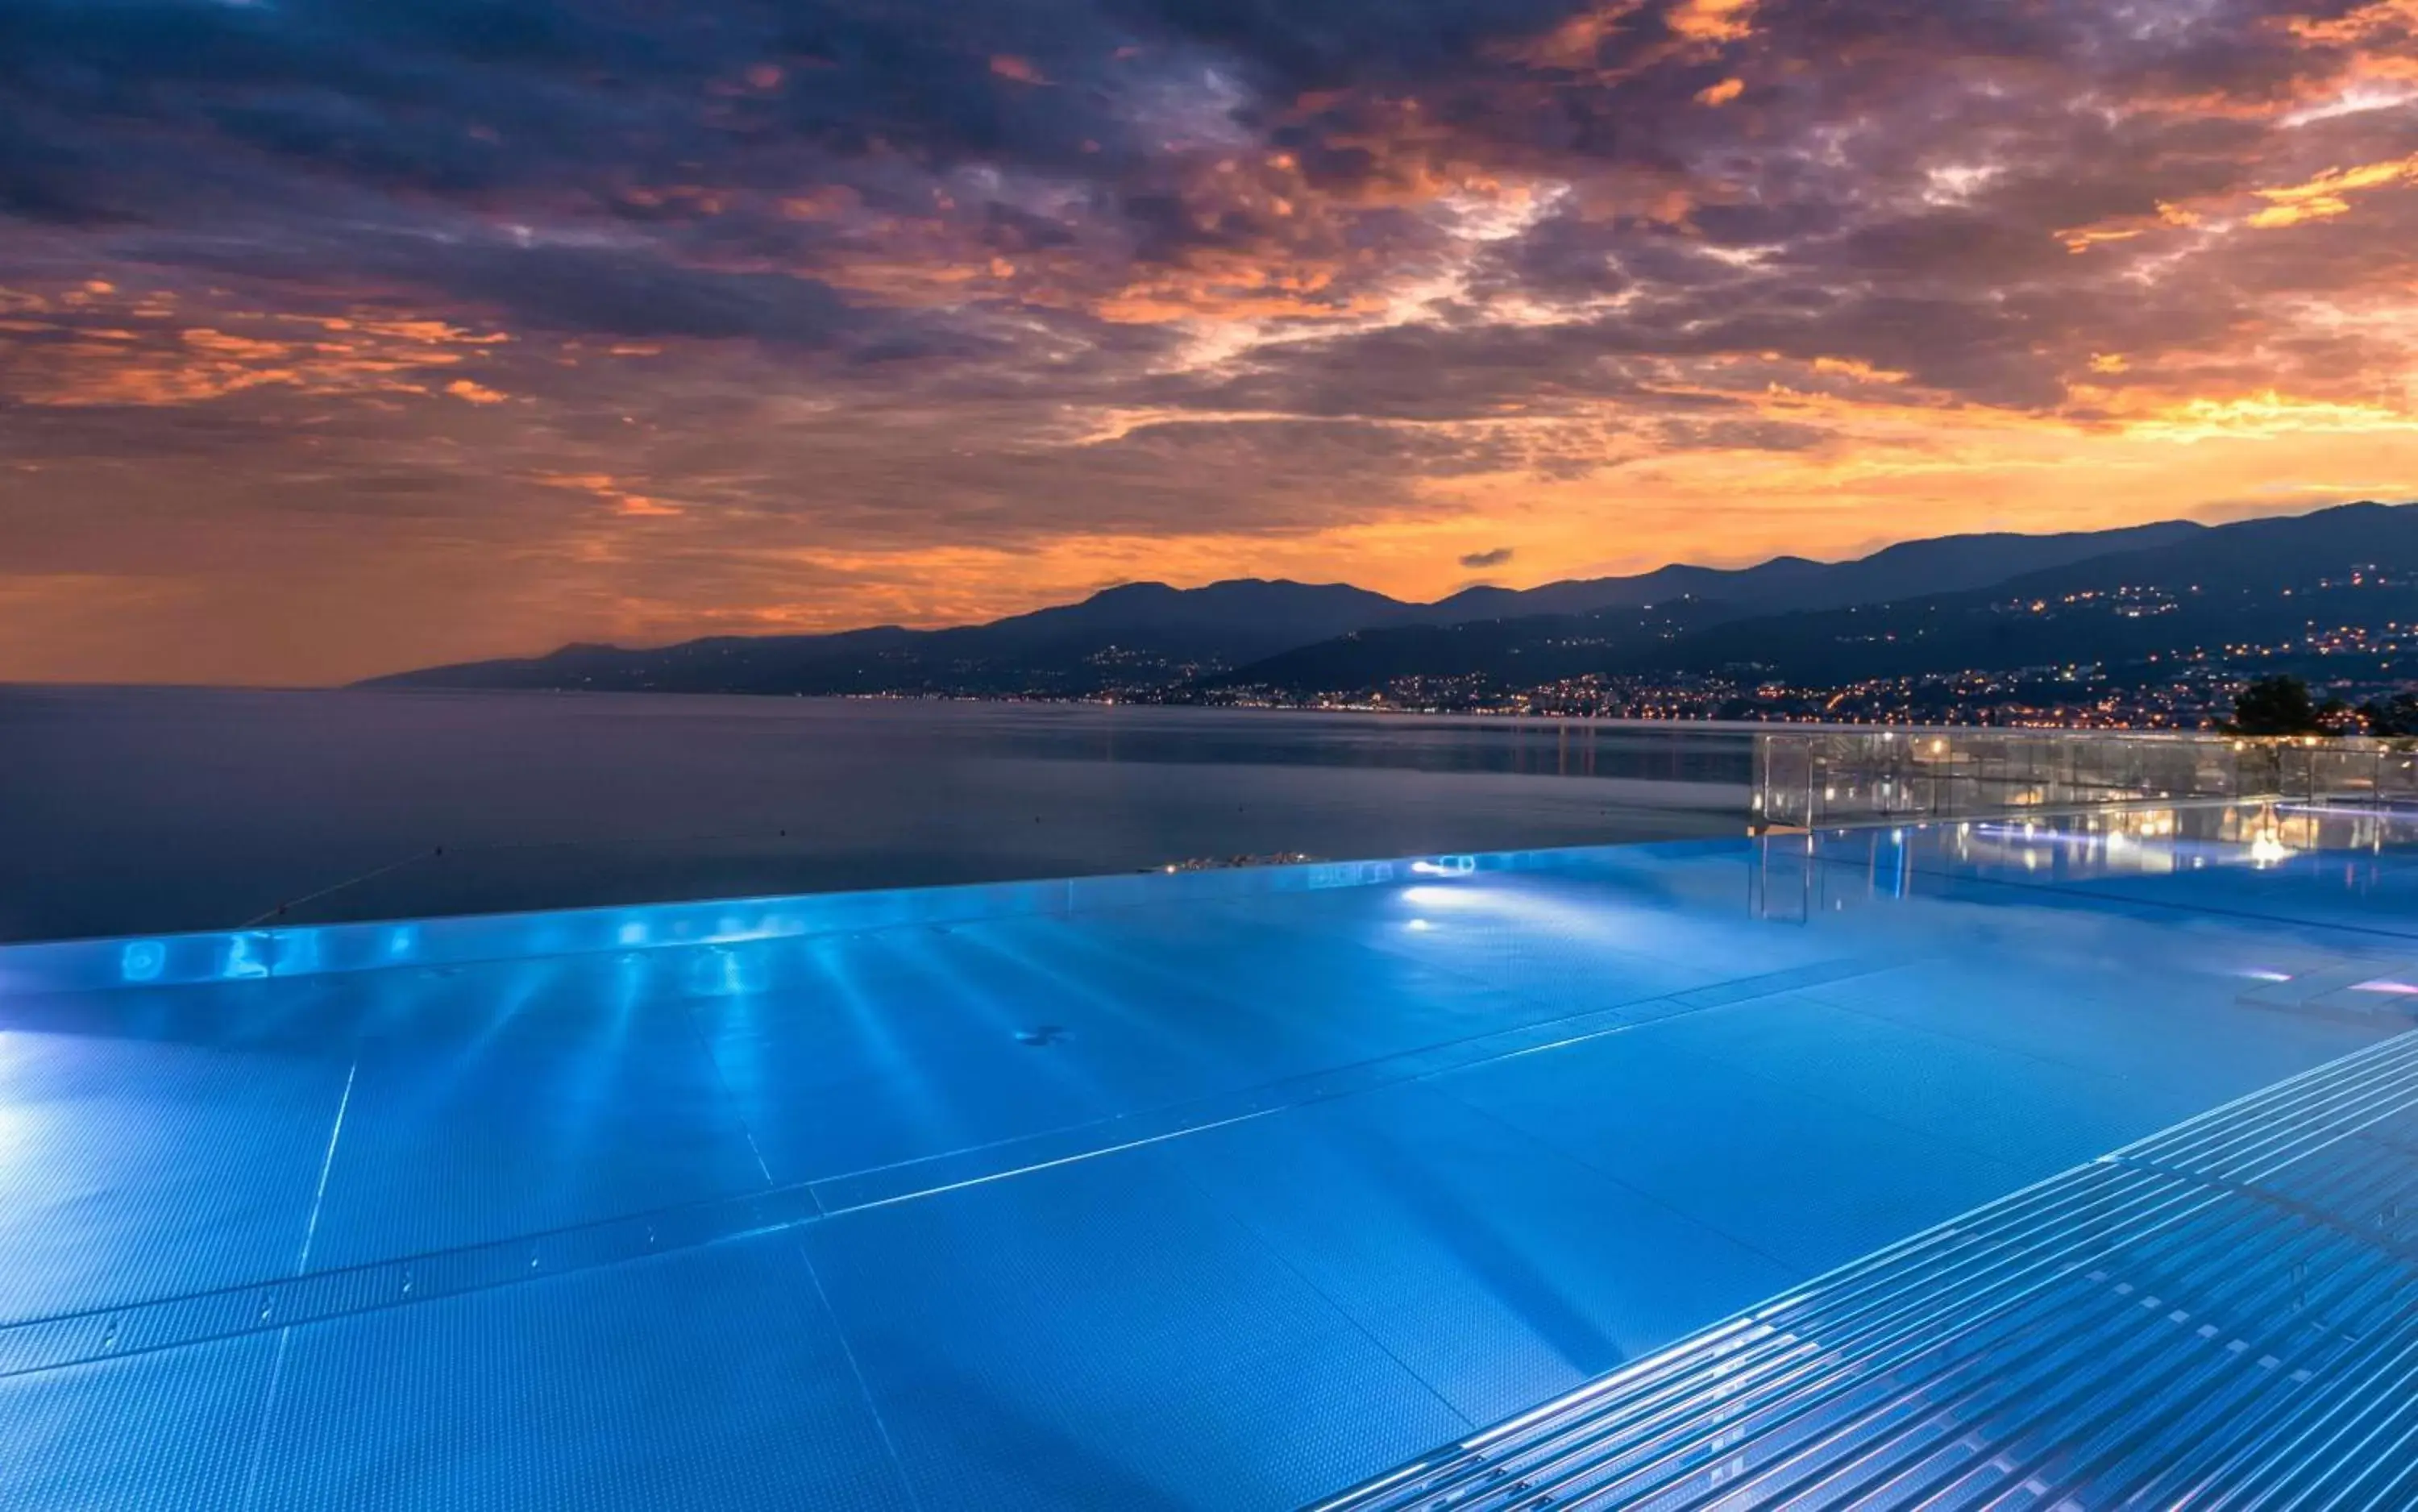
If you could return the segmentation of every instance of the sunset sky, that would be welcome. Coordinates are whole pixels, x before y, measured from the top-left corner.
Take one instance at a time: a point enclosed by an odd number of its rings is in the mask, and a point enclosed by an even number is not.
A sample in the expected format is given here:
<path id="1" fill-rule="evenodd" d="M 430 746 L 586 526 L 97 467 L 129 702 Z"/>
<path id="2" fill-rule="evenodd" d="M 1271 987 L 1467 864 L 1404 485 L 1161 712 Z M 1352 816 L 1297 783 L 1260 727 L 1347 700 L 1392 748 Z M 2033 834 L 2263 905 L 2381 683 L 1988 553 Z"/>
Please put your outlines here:
<path id="1" fill-rule="evenodd" d="M 0 0 L 0 679 L 315 682 L 561 643 L 987 619 L 1135 578 L 1346 580 L 1402 596 L 1792 552 L 1828 557 L 1950 530 L 2071 528 L 2418 496 L 2418 0 L 2263 5 L 2246 0 Z"/>

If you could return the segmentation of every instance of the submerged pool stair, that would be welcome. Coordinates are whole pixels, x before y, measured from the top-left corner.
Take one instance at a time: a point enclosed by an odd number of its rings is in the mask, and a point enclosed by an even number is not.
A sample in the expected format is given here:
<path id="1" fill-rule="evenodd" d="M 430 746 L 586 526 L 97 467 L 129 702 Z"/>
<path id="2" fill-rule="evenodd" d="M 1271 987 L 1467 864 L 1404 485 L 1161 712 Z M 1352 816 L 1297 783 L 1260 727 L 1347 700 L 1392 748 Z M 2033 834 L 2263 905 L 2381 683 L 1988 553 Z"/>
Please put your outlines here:
<path id="1" fill-rule="evenodd" d="M 2288 1012 L 2308 1013 L 2349 1020 L 2418 1017 L 2418 963 L 2402 960 L 2358 959 L 2328 962 L 2259 981 L 2236 997 L 2242 1005 Z"/>
<path id="2" fill-rule="evenodd" d="M 2418 1031 L 2381 1041 L 1904 1241 L 1535 1410 L 1316 1505 L 1318 1512 L 1534 1512 L 1578 1507 L 1681 1509 L 1887 1507 L 2060 1512 L 2132 1507 L 2418 1509 Z"/>

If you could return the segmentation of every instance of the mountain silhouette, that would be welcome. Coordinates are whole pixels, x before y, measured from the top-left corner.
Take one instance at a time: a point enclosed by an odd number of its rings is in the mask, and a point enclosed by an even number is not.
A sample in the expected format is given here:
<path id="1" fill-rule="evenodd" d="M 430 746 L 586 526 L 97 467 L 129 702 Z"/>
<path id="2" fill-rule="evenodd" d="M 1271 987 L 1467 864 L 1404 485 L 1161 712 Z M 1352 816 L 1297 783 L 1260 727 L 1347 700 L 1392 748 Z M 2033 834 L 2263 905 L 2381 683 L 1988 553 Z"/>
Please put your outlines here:
<path id="1" fill-rule="evenodd" d="M 1283 693 L 1367 691 L 1405 677 L 1484 679 L 1523 688 L 1583 676 L 1719 675 L 1740 680 L 1833 686 L 1870 679 L 2081 665 L 2152 668 L 2194 653 L 2244 659 L 2226 648 L 2258 647 L 2269 661 L 2315 632 L 2357 629 L 2380 646 L 2418 619 L 2418 506 L 2357 503 L 2301 516 L 2243 521 L 2009 575 L 1988 586 L 1775 614 L 1739 614 L 1732 604 L 1698 601 L 1472 623 L 1371 628 L 1238 667 L 1212 680 Z M 2304 658 L 2319 664 L 2290 669 L 2321 674 L 2324 651 Z"/>
<path id="2" fill-rule="evenodd" d="M 1705 668 L 1748 664 L 1811 670 L 1974 654 L 1980 647 L 2074 634 L 2074 615 L 2052 635 L 2045 618 L 2022 626 L 1987 609 L 2008 592 L 2054 593 L 2128 577 L 2252 593 L 2374 556 L 2418 567 L 2418 554 L 2403 549 L 2418 512 L 2371 503 L 2213 527 L 2184 521 L 2060 535 L 1972 534 L 1901 542 L 1852 560 L 1829 564 L 1788 556 L 1737 570 L 1675 564 L 1635 576 L 1561 581 L 1525 589 L 1471 587 L 1431 604 L 1412 603 L 1348 585 L 1238 578 L 1189 589 L 1144 582 L 1106 588 L 1083 600 L 978 625 L 926 631 L 886 625 L 826 634 L 711 637 L 647 649 L 574 643 L 543 656 L 439 666 L 371 680 L 365 686 L 794 694 L 1095 695 L 1108 690 L 1249 684 L 1283 691 L 1370 688 L 1401 676 L 1475 674 L 1534 682 L 1579 671 Z"/>

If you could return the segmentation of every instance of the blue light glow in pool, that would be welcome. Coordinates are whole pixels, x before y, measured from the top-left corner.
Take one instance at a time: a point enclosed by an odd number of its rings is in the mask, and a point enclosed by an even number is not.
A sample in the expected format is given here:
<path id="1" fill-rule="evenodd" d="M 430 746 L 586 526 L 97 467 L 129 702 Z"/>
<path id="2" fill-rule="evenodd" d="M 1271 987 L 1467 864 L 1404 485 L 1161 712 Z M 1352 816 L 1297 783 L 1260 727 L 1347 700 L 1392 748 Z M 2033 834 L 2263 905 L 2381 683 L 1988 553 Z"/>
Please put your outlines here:
<path id="1" fill-rule="evenodd" d="M 2301 1337 L 2417 1282 L 2418 1090 L 2396 1079 L 2418 987 L 2418 837 L 2387 815 L 2257 809 L 1920 829 L 29 945 L 0 950 L 0 1500 L 8 1507 L 1284 1507 L 1314 1503 L 1402 1465 L 1476 1463 L 1454 1445 L 1605 1375 L 1638 1392 L 1738 1339 L 1838 1376 L 1831 1417 L 1745 1417 L 1664 1465 L 1642 1449 L 1553 1504 L 1867 1504 L 2028 1505 L 2182 1487 L 2391 1506 L 2417 1482 L 2324 1478 L 2330 1443 L 2396 1453 L 2418 1358 Z M 2120 1382 L 2016 1398 L 2049 1345 L 1995 1341 L 1963 1291 L 1929 1302 L 1972 1384 L 1921 1390 L 1849 1303 L 1911 1253 L 1933 1288 L 1989 1271 L 1951 1239 L 2033 1244 L 2110 1319 L 2182 1314 L 2155 1339 L 2078 1332 L 2056 1379 Z M 2166 1229 L 2086 1261 L 2062 1219 L 2094 1202 L 2191 1216 L 2232 1260 L 2216 1275 Z M 2215 1167 L 2322 1106 L 2332 1187 L 2280 1153 Z M 2181 1195 L 2040 1197 L 2120 1176 Z"/>

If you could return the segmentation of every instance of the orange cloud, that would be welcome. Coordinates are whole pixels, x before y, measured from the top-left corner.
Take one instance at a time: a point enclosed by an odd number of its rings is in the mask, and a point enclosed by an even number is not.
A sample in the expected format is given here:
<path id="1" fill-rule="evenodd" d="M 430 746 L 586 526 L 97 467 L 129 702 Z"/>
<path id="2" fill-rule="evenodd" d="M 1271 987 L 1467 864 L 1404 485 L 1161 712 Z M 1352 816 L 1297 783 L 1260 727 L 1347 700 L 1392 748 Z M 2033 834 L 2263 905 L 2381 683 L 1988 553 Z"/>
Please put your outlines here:
<path id="1" fill-rule="evenodd" d="M 1353 130 L 1329 130 L 1328 148 L 1359 153 L 1364 172 L 1348 183 L 1318 182 L 1292 151 L 1201 153 L 1172 158 L 1163 168 L 1166 245 L 1144 262 L 1123 236 L 1092 226 L 1053 226 L 1070 237 L 1002 251 L 984 219 L 944 204 L 936 216 L 858 218 L 819 253 L 812 271 L 833 284 L 893 306 L 945 306 L 1005 298 L 1042 307 L 1079 309 L 1125 325 L 1201 318 L 1239 320 L 1359 318 L 1385 308 L 1391 287 L 1416 283 L 1431 273 L 1429 255 L 1451 238 L 1429 221 L 1448 201 L 1468 205 L 1521 199 L 1529 188 L 1485 173 L 1460 156 L 1463 145 L 1413 99 L 1369 106 Z M 1387 223 L 1385 240 L 1365 237 L 1363 227 L 1380 217 Z"/>
<path id="2" fill-rule="evenodd" d="M 2364 434 L 2418 435 L 2418 414 L 2375 404 L 2335 402 L 2288 396 L 2271 389 L 2259 393 L 2225 399 L 2200 398 L 2165 405 L 2125 425 L 2131 435 L 2165 439 L 2192 441 L 2223 438 L 2266 439 Z"/>
<path id="3" fill-rule="evenodd" d="M 808 221 L 834 219 L 856 209 L 862 205 L 862 198 L 854 189 L 842 185 L 826 185 L 784 197 L 779 202 L 780 210 L 788 219 Z"/>
<path id="4" fill-rule="evenodd" d="M 1669 26 L 1679 35 L 1701 42 L 1722 43 L 1743 39 L 1752 34 L 1752 15 L 1759 0 L 1684 0 L 1666 16 Z"/>
<path id="5" fill-rule="evenodd" d="M 479 333 L 449 322 L 374 315 L 329 316 L 225 309 L 210 314 L 204 325 L 164 295 L 119 296 L 116 288 L 96 280 L 62 296 L 17 298 L 15 317 L 0 324 L 0 392 L 24 403 L 55 407 L 123 406 L 167 407 L 208 403 L 253 390 L 282 389 L 314 395 L 431 392 L 430 375 L 459 367 L 509 338 L 502 332 Z M 502 396 L 466 377 L 448 380 L 441 390 L 481 404 Z"/>
<path id="6" fill-rule="evenodd" d="M 680 516 L 687 512 L 682 506 L 635 489 L 614 475 L 600 473 L 542 473 L 533 474 L 533 481 L 548 486 L 583 493 L 610 505 L 618 515 L 643 518 Z"/>
<path id="7" fill-rule="evenodd" d="M 2284 23 L 2290 32 L 2306 40 L 2322 44 L 2351 45 L 2397 40 L 2406 42 L 2418 33 L 2418 0 L 2375 0 L 2333 18 L 2293 17 Z"/>
<path id="8" fill-rule="evenodd" d="M 1865 381 L 1897 384 L 1905 383 L 1911 375 L 1905 372 L 1880 369 L 1863 360 L 1817 357 L 1811 365 L 1816 373 L 1844 376 Z"/>
<path id="9" fill-rule="evenodd" d="M 1500 50 L 1503 55 L 1536 68 L 1572 70 L 1593 70 L 1605 42 L 1620 32 L 1643 6 L 1643 0 L 1612 0 L 1573 15 L 1542 35 Z"/>
<path id="10" fill-rule="evenodd" d="M 2139 225 L 2104 226 L 2073 228 L 2055 233 L 2071 253 L 2083 254 L 2098 245 L 2129 240 L 2143 235 L 2145 228 Z"/>
<path id="11" fill-rule="evenodd" d="M 1202 317 L 1234 320 L 1334 318 L 1372 314 L 1385 308 L 1384 297 L 1372 290 L 1353 290 L 1339 285 L 1339 276 L 1354 260 L 1340 250 L 1324 255 L 1273 248 L 1257 252 L 1202 252 L 1147 278 L 1134 279 L 1088 304 L 1101 317 L 1121 323 L 1142 324 Z"/>
<path id="12" fill-rule="evenodd" d="M 2418 182 L 2418 153 L 2405 158 L 2350 168 L 2331 170 L 2297 185 L 2256 191 L 2270 205 L 2248 217 L 2248 224 L 2266 230 L 2349 214 L 2352 206 L 2346 196 L 2395 185 Z"/>

